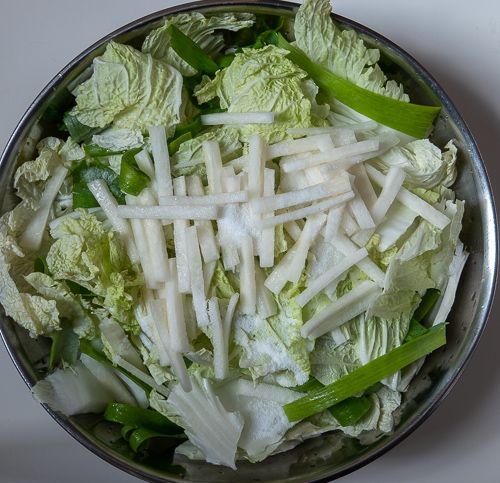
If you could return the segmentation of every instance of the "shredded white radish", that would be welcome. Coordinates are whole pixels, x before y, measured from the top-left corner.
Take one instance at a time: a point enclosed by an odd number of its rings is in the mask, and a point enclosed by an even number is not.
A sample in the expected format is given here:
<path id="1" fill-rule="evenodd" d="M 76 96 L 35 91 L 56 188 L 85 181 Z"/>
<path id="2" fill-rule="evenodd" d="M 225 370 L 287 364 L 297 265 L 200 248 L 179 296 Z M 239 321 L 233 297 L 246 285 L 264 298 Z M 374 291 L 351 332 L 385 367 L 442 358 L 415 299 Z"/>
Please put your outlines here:
<path id="1" fill-rule="evenodd" d="M 229 301 L 228 306 L 224 318 L 224 337 L 227 347 L 227 351 L 229 348 L 229 342 L 232 323 L 235 312 L 239 299 L 239 293 L 234 293 L 231 297 Z"/>
<path id="2" fill-rule="evenodd" d="M 368 209 L 371 210 L 377 199 L 377 195 L 369 178 L 366 171 L 365 167 L 363 163 L 360 163 L 350 168 L 350 173 L 355 176 L 354 185 L 359 193 Z"/>
<path id="3" fill-rule="evenodd" d="M 222 243 L 219 237 L 219 241 L 221 249 L 223 263 L 225 270 L 229 271 L 234 272 L 236 268 L 239 264 L 240 260 L 237 247 L 230 243 Z"/>
<path id="4" fill-rule="evenodd" d="M 154 273 L 154 269 L 152 267 L 153 263 L 153 259 L 150 253 L 144 225 L 144 220 L 136 219 L 131 219 L 130 221 L 135 245 L 138 253 L 139 259 L 144 275 L 146 287 L 150 289 L 155 289 L 159 288 L 158 281 L 153 277 Z M 127 194 L 126 199 L 127 205 L 135 206 L 138 202 L 136 197 Z"/>
<path id="5" fill-rule="evenodd" d="M 353 217 L 348 209 L 344 209 L 342 219 L 342 223 L 341 225 L 346 235 L 350 237 L 359 231 L 359 226 Z"/>
<path id="6" fill-rule="evenodd" d="M 221 380 L 226 378 L 229 372 L 227 343 L 225 339 L 224 328 L 220 313 L 218 299 L 214 297 L 208 300 L 208 311 L 211 324 L 212 332 L 214 374 L 216 379 Z"/>
<path id="7" fill-rule="evenodd" d="M 218 194 L 222 192 L 222 161 L 218 142 L 212 141 L 203 141 L 203 147 L 204 159 L 206 168 L 208 184 L 208 189 L 211 194 Z"/>
<path id="8" fill-rule="evenodd" d="M 294 283 L 298 282 L 304 269 L 308 253 L 315 240 L 326 221 L 327 216 L 323 213 L 319 213 L 308 218 L 299 239 L 292 249 L 294 252 L 288 268 L 288 280 Z"/>
<path id="9" fill-rule="evenodd" d="M 307 153 L 311 151 L 326 151 L 334 147 L 331 138 L 328 134 L 324 134 L 316 136 L 311 136 L 306 138 L 295 140 L 287 140 L 272 144 L 267 147 L 266 160 L 267 161 L 280 157 L 291 156 L 291 155 Z M 233 160 L 230 163 L 233 167 L 239 170 L 243 169 L 249 164 L 249 155 L 247 154 Z"/>
<path id="10" fill-rule="evenodd" d="M 241 189 L 241 178 L 236 175 L 232 166 L 223 166 L 223 176 L 222 183 L 223 189 L 225 193 L 230 193 L 239 192 Z"/>
<path id="11" fill-rule="evenodd" d="M 402 186 L 405 179 L 405 173 L 402 168 L 395 166 L 390 168 L 386 176 L 384 186 L 382 187 L 382 191 L 374 204 L 371 211 L 374 220 L 377 225 L 382 221 L 390 207 L 396 198 Z"/>
<path id="12" fill-rule="evenodd" d="M 258 242 L 258 250 L 260 263 L 260 267 L 272 267 L 274 264 L 275 238 L 275 227 L 270 227 L 262 230 Z M 263 196 L 270 196 L 274 195 L 275 175 L 275 170 L 266 168 L 264 174 L 264 183 Z M 271 213 L 263 215 L 264 218 L 275 215 L 272 211 Z"/>
<path id="13" fill-rule="evenodd" d="M 117 209 L 118 216 L 125 218 L 136 218 L 157 220 L 166 219 L 177 220 L 175 219 L 194 220 L 213 220 L 217 219 L 217 208 L 214 206 L 164 206 L 154 205 L 130 207 L 119 205 Z"/>
<path id="14" fill-rule="evenodd" d="M 162 225 L 158 220 L 150 219 L 144 219 L 143 224 L 145 235 L 147 242 L 152 263 L 149 265 L 152 272 L 152 278 L 159 284 L 164 283 L 168 278 L 168 254 L 166 244 L 166 240 Z M 154 202 L 154 196 L 149 189 L 144 189 L 139 196 L 138 199 L 141 204 L 146 204 Z M 120 208 L 139 209 L 144 208 L 141 206 L 123 206 Z"/>
<path id="15" fill-rule="evenodd" d="M 369 257 L 362 260 L 356 264 L 359 268 L 379 286 L 384 287 L 385 274 Z M 358 247 L 350 240 L 346 237 L 341 235 L 335 238 L 333 242 L 334 246 L 342 253 L 346 256 L 350 256 L 358 250 Z"/>
<path id="16" fill-rule="evenodd" d="M 20 245 L 27 250 L 32 251 L 39 251 L 50 213 L 52 205 L 68 173 L 68 169 L 62 166 L 58 166 L 52 176 L 48 181 L 41 197 L 38 208 L 32 216 L 20 238 Z M 129 252 L 129 256 L 135 254 Z M 107 215 L 109 219 L 109 214 L 105 211 Z M 134 261 L 138 261 L 136 256 Z"/>
<path id="17" fill-rule="evenodd" d="M 290 221 L 284 224 L 284 229 L 293 240 L 293 241 L 297 241 L 300 236 L 301 232 L 301 228 L 298 225 L 296 221 Z"/>
<path id="18" fill-rule="evenodd" d="M 307 217 L 327 210 L 335 206 L 341 205 L 354 197 L 354 193 L 352 191 L 348 191 L 337 196 L 329 198 L 306 207 L 283 213 L 269 218 L 256 221 L 255 226 L 260 229 L 302 219 Z"/>
<path id="19" fill-rule="evenodd" d="M 262 269 L 257 267 L 256 272 L 256 280 L 257 302 L 257 313 L 262 319 L 266 319 L 276 314 L 277 312 L 277 305 L 275 300 L 272 294 L 269 290 L 264 284 L 265 280 L 265 275 Z"/>
<path id="20" fill-rule="evenodd" d="M 291 161 L 287 161 L 280 163 L 280 166 L 283 171 L 287 173 L 304 169 L 310 167 L 317 166 L 322 164 L 335 162 L 346 158 L 377 151 L 379 148 L 379 139 L 371 139 L 352 144 L 331 149 L 330 151 L 325 152 L 312 155 L 307 158 Z"/>
<path id="21" fill-rule="evenodd" d="M 189 293 L 190 289 L 189 266 L 187 257 L 186 244 L 186 231 L 189 225 L 188 220 L 174 220 L 173 226 L 174 230 L 174 245 L 176 257 L 178 284 L 179 293 Z M 175 195 L 180 196 L 185 196 L 187 193 L 185 176 L 174 178 L 173 183 L 173 187 Z"/>
<path id="22" fill-rule="evenodd" d="M 150 156 L 147 150 L 144 149 L 135 155 L 135 159 L 138 165 L 139 169 L 149 176 L 151 180 L 155 180 L 155 168 Z"/>
<path id="23" fill-rule="evenodd" d="M 336 131 L 332 132 L 331 135 L 332 140 L 335 147 L 346 146 L 346 145 L 355 144 L 357 140 L 354 130 L 345 126 L 344 128 L 340 128 Z"/>
<path id="24" fill-rule="evenodd" d="M 118 212 L 118 204 L 110 191 L 105 181 L 101 179 L 96 179 L 89 183 L 88 186 L 90 190 L 110 221 L 113 227 L 119 234 L 127 248 L 127 252 L 131 261 L 136 264 L 139 260 L 137 249 L 133 240 L 130 226 L 126 220 L 124 220 Z"/>
<path id="25" fill-rule="evenodd" d="M 211 195 L 181 196 L 182 195 L 169 196 L 165 196 L 161 198 L 161 205 L 166 206 L 206 206 L 221 205 L 239 203 L 243 203 L 248 201 L 248 191 L 237 191 L 233 192 L 223 193 Z M 174 179 L 174 185 L 177 178 Z"/>
<path id="26" fill-rule="evenodd" d="M 305 338 L 315 339 L 336 328 L 368 310 L 371 305 L 380 294 L 381 290 L 375 283 L 368 281 L 364 281 L 321 311 L 317 313 L 301 327 L 301 335 Z"/>
<path id="27" fill-rule="evenodd" d="M 240 303 L 240 309 L 243 314 L 256 314 L 256 294 L 255 265 L 253 241 L 250 235 L 244 235 L 241 240 L 240 257 L 240 294 L 241 298 Z"/>
<path id="28" fill-rule="evenodd" d="M 151 126 L 149 129 L 149 133 L 154 162 L 156 186 L 159 197 L 171 195 L 173 194 L 173 190 L 168 149 L 166 134 L 164 126 Z"/>
<path id="29" fill-rule="evenodd" d="M 362 154 L 345 157 L 342 159 L 334 162 L 323 164 L 320 167 L 321 172 L 326 175 L 330 173 L 334 173 L 340 169 L 351 169 L 359 163 L 372 159 L 384 153 L 393 147 L 398 145 L 400 141 L 398 137 L 392 134 L 382 134 L 377 138 L 379 142 L 379 146 L 378 150 L 369 152 Z"/>
<path id="30" fill-rule="evenodd" d="M 267 145 L 262 137 L 258 135 L 254 135 L 250 137 L 249 144 L 249 162 L 247 170 L 248 174 L 248 183 L 249 199 L 252 200 L 261 197 L 263 193 L 264 183 L 264 172 L 265 166 Z"/>
<path id="31" fill-rule="evenodd" d="M 347 192 L 351 190 L 351 185 L 349 179 L 345 176 L 338 176 L 331 180 L 300 190 L 278 194 L 273 196 L 265 196 L 261 198 L 252 199 L 249 203 L 253 213 L 263 213 L 292 207 L 298 205 L 312 202 L 324 198 L 339 195 Z"/>
<path id="32" fill-rule="evenodd" d="M 330 241 L 339 234 L 342 221 L 343 218 L 344 206 L 341 205 L 330 209 L 328 212 L 326 224 L 325 228 L 324 237 L 326 241 Z"/>
<path id="33" fill-rule="evenodd" d="M 348 270 L 368 256 L 368 253 L 365 248 L 362 248 L 347 256 L 340 262 L 329 269 L 317 278 L 309 282 L 306 289 L 296 297 L 296 302 L 302 307 L 306 305 L 310 300 L 336 279 L 346 272 Z"/>
<path id="34" fill-rule="evenodd" d="M 201 121 L 203 125 L 242 124 L 270 124 L 274 122 L 275 113 L 271 112 L 244 112 L 240 113 L 232 112 L 222 112 L 220 113 L 214 113 L 201 115 Z"/>
<path id="35" fill-rule="evenodd" d="M 351 211 L 358 225 L 361 230 L 367 230 L 375 228 L 375 223 L 370 212 L 366 206 L 363 200 L 357 191 L 357 190 L 353 185 L 353 189 L 355 196 L 349 203 Z"/>
<path id="36" fill-rule="evenodd" d="M 350 129 L 356 132 L 369 131 L 377 128 L 378 124 L 374 121 L 368 121 L 355 124 L 349 124 L 344 126 L 330 127 L 306 128 L 291 128 L 287 130 L 288 134 L 295 136 L 310 136 L 322 134 L 334 134 L 341 130 Z"/>
<path id="37" fill-rule="evenodd" d="M 450 219 L 444 214 L 416 195 L 404 188 L 401 188 L 396 197 L 401 203 L 438 228 L 442 230 L 450 223 Z M 386 176 L 375 168 L 373 166 L 367 165 L 366 167 L 369 177 L 377 184 L 382 187 L 386 184 Z"/>
<path id="38" fill-rule="evenodd" d="M 191 288 L 193 299 L 193 304 L 195 311 L 197 322 L 200 327 L 206 327 L 209 323 L 206 302 L 204 281 L 201 257 L 196 227 L 188 227 L 186 231 L 186 244 L 190 274 Z"/>
<path id="39" fill-rule="evenodd" d="M 169 267 L 170 277 L 165 286 L 165 295 L 170 341 L 172 349 L 176 352 L 185 353 L 191 350 L 187 334 L 185 319 L 183 297 L 179 291 L 176 258 L 169 259 Z"/>
<path id="40" fill-rule="evenodd" d="M 209 263 L 219 259 L 219 249 L 216 238 L 214 234 L 212 223 L 206 220 L 195 220 L 195 227 L 196 225 L 202 256 L 205 263 Z M 201 180 L 199 176 L 189 176 L 187 190 L 189 195 L 200 196 L 204 194 L 204 189 Z"/>
<path id="41" fill-rule="evenodd" d="M 280 293 L 288 281 L 297 282 L 304 268 L 309 249 L 326 220 L 326 215 L 321 213 L 308 218 L 299 238 L 292 248 L 290 248 L 266 279 L 264 284 L 272 293 L 276 294 Z"/>
<path id="42" fill-rule="evenodd" d="M 280 182 L 279 191 L 283 193 L 283 192 L 287 192 L 300 190 L 308 187 L 311 185 L 305 172 L 306 171 L 300 171 L 302 172 L 286 173 L 280 172 Z"/>

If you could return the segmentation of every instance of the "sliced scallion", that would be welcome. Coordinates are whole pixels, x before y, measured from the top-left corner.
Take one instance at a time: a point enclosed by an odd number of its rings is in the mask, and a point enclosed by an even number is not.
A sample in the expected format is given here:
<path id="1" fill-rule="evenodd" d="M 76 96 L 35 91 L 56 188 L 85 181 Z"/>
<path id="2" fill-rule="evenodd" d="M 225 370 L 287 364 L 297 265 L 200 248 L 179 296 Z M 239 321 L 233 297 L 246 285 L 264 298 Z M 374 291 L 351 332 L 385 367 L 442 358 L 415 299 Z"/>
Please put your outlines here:
<path id="1" fill-rule="evenodd" d="M 298 421 L 322 411 L 365 390 L 374 384 L 390 376 L 401 369 L 425 356 L 446 343 L 445 324 L 438 324 L 425 334 L 403 344 L 390 352 L 371 361 L 367 364 L 357 369 L 331 384 L 311 392 L 306 396 L 284 406 L 285 413 L 290 421 Z"/>
<path id="2" fill-rule="evenodd" d="M 282 35 L 275 32 L 270 32 L 265 36 L 265 41 L 287 50 L 289 59 L 304 70 L 324 92 L 362 114 L 384 125 L 417 138 L 425 138 L 441 108 L 436 106 L 427 106 L 404 102 L 372 92 L 348 81 L 310 60 L 304 52 L 289 43 Z"/>

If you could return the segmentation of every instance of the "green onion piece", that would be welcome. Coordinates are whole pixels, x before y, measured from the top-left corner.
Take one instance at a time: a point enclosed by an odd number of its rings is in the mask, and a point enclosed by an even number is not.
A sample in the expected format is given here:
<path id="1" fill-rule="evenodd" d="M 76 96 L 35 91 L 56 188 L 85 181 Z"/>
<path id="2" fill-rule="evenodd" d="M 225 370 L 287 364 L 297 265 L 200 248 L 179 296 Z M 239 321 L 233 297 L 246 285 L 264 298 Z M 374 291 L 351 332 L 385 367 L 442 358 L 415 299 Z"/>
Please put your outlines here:
<path id="1" fill-rule="evenodd" d="M 186 132 L 168 143 L 168 147 L 169 155 L 174 155 L 179 149 L 181 144 L 193 138 L 191 132 Z"/>
<path id="2" fill-rule="evenodd" d="M 429 329 L 428 329 L 414 319 L 411 319 L 409 326 L 408 332 L 407 334 L 404 342 L 407 342 L 412 340 L 423 335 L 428 332 Z"/>
<path id="3" fill-rule="evenodd" d="M 445 324 L 439 324 L 431 329 L 425 334 L 404 344 L 388 353 L 373 360 L 331 384 L 310 393 L 306 396 L 284 406 L 284 410 L 290 422 L 298 421 L 322 411 L 363 391 L 374 384 L 391 375 L 442 346 L 446 343 Z"/>
<path id="4" fill-rule="evenodd" d="M 312 376 L 310 376 L 309 380 L 305 383 L 299 386 L 292 388 L 295 391 L 307 393 L 324 387 L 324 385 L 320 383 L 317 379 Z"/>
<path id="5" fill-rule="evenodd" d="M 182 434 L 184 430 L 172 422 L 167 418 L 156 411 L 142 408 L 121 403 L 109 403 L 105 411 L 104 416 L 106 420 L 137 428 L 142 427 L 164 434 Z"/>
<path id="6" fill-rule="evenodd" d="M 168 32 L 170 35 L 171 46 L 176 53 L 186 62 L 200 73 L 213 74 L 219 69 L 218 65 L 204 52 L 202 48 L 197 45 L 192 39 L 187 36 L 172 23 L 168 28 Z"/>
<path id="7" fill-rule="evenodd" d="M 138 428 L 131 433 L 128 441 L 130 446 L 132 450 L 136 453 L 142 452 L 144 449 L 144 444 L 150 440 L 156 438 L 161 438 L 168 439 L 172 441 L 173 445 L 177 446 L 179 443 L 179 435 L 174 436 L 161 433 L 151 430 L 147 428 Z"/>
<path id="8" fill-rule="evenodd" d="M 119 204 L 124 204 L 125 200 L 124 195 L 120 188 L 118 175 L 111 169 L 97 162 L 91 162 L 83 161 L 72 171 L 73 183 L 73 209 L 80 208 L 87 208 L 98 207 L 99 205 L 90 191 L 88 187 L 88 183 L 96 179 L 103 179 L 106 183 Z"/>
<path id="9" fill-rule="evenodd" d="M 324 92 L 364 115 L 382 124 L 417 138 L 422 138 L 426 136 L 441 108 L 434 106 L 427 106 L 404 102 L 393 99 L 360 87 L 348 81 L 310 60 L 304 52 L 289 43 L 282 35 L 275 32 L 269 32 L 265 39 L 266 43 L 271 43 L 289 51 L 288 58 L 306 72 Z"/>
<path id="10" fill-rule="evenodd" d="M 94 158 L 110 156 L 123 154 L 126 151 L 114 151 L 100 146 L 96 144 L 90 143 L 92 144 L 86 144 L 83 148 L 86 155 Z"/>
<path id="11" fill-rule="evenodd" d="M 115 366 L 106 356 L 103 352 L 93 347 L 89 340 L 81 339 L 80 342 L 80 351 L 90 357 L 99 362 L 104 364 L 117 370 L 123 374 L 142 389 L 143 389 L 148 397 L 153 388 L 148 385 L 135 376 L 119 366 Z"/>
<path id="12" fill-rule="evenodd" d="M 125 193 L 136 196 L 140 194 L 143 189 L 149 184 L 150 180 L 149 176 L 140 170 L 135 159 L 135 156 L 139 150 L 132 150 L 126 152 L 122 157 L 119 178 L 120 189 Z"/>
<path id="13" fill-rule="evenodd" d="M 428 289 L 422 299 L 419 305 L 415 311 L 413 315 L 413 319 L 418 322 L 422 322 L 434 306 L 439 298 L 440 296 L 440 291 L 437 289 Z"/>
<path id="14" fill-rule="evenodd" d="M 186 124 L 178 125 L 175 130 L 173 138 L 174 140 L 179 137 L 187 133 L 191 133 L 193 137 L 200 132 L 203 128 L 201 121 L 201 117 L 197 116 L 194 120 Z"/>
<path id="15" fill-rule="evenodd" d="M 39 257 L 35 260 L 34 265 L 34 272 L 38 272 L 46 274 L 49 274 L 49 271 L 46 259 L 45 257 Z"/>
<path id="16" fill-rule="evenodd" d="M 334 417 L 343 427 L 352 426 L 362 419 L 373 407 L 373 400 L 365 395 L 360 397 L 355 397 L 349 398 L 329 408 L 329 410 Z"/>
<path id="17" fill-rule="evenodd" d="M 124 425 L 120 430 L 122 438 L 126 440 L 127 441 L 129 441 L 130 436 L 133 431 L 136 430 L 136 427 L 132 426 Z"/>
<path id="18" fill-rule="evenodd" d="M 230 66 L 233 61 L 235 57 L 235 54 L 226 54 L 228 55 L 223 55 L 217 59 L 218 66 L 222 69 L 222 68 L 226 68 Z"/>
<path id="19" fill-rule="evenodd" d="M 71 137 L 75 142 L 79 143 L 90 140 L 93 135 L 103 131 L 106 128 L 95 128 L 87 126 L 83 124 L 74 116 L 67 112 L 63 117 L 63 122 Z"/>

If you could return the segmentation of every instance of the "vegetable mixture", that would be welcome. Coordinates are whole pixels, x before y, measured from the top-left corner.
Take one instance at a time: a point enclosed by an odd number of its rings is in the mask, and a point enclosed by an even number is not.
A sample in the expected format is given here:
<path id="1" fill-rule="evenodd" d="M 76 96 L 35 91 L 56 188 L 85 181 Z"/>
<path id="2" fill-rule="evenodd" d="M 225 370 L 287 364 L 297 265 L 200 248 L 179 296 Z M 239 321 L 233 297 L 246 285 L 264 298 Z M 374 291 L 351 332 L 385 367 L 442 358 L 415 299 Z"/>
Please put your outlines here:
<path id="1" fill-rule="evenodd" d="M 59 135 L 38 141 L 35 156 L 19 165 L 12 183 L 21 202 L 0 219 L 0 300 L 7 314 L 36 338 L 50 340 L 50 354 L 36 366 L 45 375 L 32 390 L 38 399 L 66 415 L 96 413 L 121 428 L 121 437 L 137 458 L 159 451 L 235 468 L 238 458 L 257 462 L 329 430 L 363 439 L 391 432 L 397 407 L 426 355 L 445 344 L 445 324 L 468 253 L 459 239 L 464 206 L 450 188 L 455 181 L 457 148 L 452 140 L 442 149 L 427 139 L 440 108 L 412 103 L 402 84 L 387 78 L 379 64 L 380 54 L 352 31 L 343 29 L 331 20 L 329 0 L 306 0 L 293 19 L 244 13 L 183 13 L 167 17 L 163 25 L 147 35 L 140 50 L 111 41 L 93 63 L 93 70 L 73 88 L 74 103 L 61 120 Z"/>

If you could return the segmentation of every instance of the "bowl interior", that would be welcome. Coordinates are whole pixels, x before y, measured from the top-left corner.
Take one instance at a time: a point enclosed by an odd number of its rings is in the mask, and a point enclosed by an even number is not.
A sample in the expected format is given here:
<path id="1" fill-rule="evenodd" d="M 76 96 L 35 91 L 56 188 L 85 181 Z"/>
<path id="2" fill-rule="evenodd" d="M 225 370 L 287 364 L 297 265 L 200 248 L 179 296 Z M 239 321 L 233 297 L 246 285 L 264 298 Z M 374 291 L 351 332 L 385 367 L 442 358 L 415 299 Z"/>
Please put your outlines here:
<path id="1" fill-rule="evenodd" d="M 381 49 L 384 70 L 404 84 L 413 101 L 444 106 L 431 140 L 441 147 L 453 137 L 459 146 L 458 177 L 455 187 L 457 197 L 466 201 L 466 210 L 461 238 L 470 253 L 462 278 L 448 328 L 448 344 L 428 358 L 406 394 L 397 415 L 397 422 L 394 432 L 364 446 L 355 440 L 343 438 L 337 434 L 327 434 L 308 441 L 288 452 L 274 456 L 259 464 L 240 463 L 237 472 L 200 462 L 178 459 L 175 467 L 151 468 L 130 460 L 107 427 L 102 427 L 98 433 L 89 430 L 95 418 L 86 416 L 67 419 L 45 408 L 61 425 L 83 444 L 103 458 L 126 471 L 151 481 L 302 481 L 331 480 L 364 465 L 389 449 L 413 430 L 441 401 L 461 372 L 477 342 L 486 321 L 493 294 L 496 271 L 496 222 L 492 195 L 482 161 L 469 131 L 446 95 L 431 77 L 410 57 L 389 41 L 360 25 L 341 17 L 335 17 L 343 26 L 357 30 L 368 43 Z M 26 113 L 9 142 L 0 163 L 0 189 L 3 211 L 12 208 L 15 201 L 10 185 L 15 166 L 31 157 L 37 139 L 57 132 L 57 121 L 72 102 L 71 87 L 88 73 L 93 58 L 103 52 L 105 43 L 111 39 L 140 46 L 146 32 L 161 24 L 164 15 L 180 11 L 201 10 L 210 13 L 218 11 L 236 10 L 292 16 L 296 5 L 281 1 L 249 2 L 225 2 L 223 6 L 212 1 L 185 5 L 151 15 L 122 28 L 92 46 L 66 67 L 44 90 Z M 36 363 L 48 348 L 41 342 L 32 340 L 3 314 L 0 320 L 1 335 L 24 380 L 31 386 L 37 381 Z"/>

